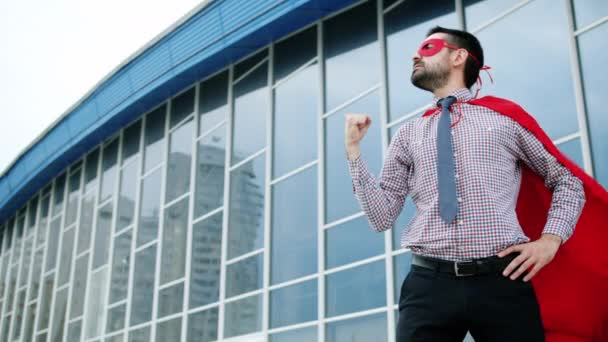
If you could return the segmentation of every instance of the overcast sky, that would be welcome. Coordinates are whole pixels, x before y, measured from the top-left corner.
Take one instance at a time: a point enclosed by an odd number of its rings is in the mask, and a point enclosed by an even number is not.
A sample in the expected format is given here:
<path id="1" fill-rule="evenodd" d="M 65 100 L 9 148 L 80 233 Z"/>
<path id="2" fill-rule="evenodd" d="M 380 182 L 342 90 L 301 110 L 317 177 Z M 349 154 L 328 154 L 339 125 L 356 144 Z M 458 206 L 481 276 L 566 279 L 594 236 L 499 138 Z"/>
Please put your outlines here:
<path id="1" fill-rule="evenodd" d="M 9 164 L 37 137 L 50 125 L 120 63 L 199 4 L 203 0 L 126 0 L 83 1 L 71 0 L 0 0 L 0 174 L 4 173 Z"/>

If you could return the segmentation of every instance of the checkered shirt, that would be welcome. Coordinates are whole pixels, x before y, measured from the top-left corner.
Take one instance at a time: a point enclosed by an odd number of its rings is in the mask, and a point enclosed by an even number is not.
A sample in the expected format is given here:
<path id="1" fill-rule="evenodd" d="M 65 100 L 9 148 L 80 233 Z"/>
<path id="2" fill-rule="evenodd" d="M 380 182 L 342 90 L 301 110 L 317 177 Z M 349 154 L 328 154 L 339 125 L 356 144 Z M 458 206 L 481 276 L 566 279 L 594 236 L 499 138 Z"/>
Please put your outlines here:
<path id="1" fill-rule="evenodd" d="M 362 156 L 347 162 L 353 182 L 353 191 L 372 228 L 379 232 L 391 228 L 402 209 L 406 196 L 410 194 L 416 207 L 416 213 L 402 233 L 401 246 L 410 249 L 417 254 L 454 261 L 464 261 L 491 256 L 512 245 L 530 241 L 519 224 L 515 211 L 521 180 L 523 162 L 543 178 L 547 187 L 553 190 L 552 202 L 543 232 L 560 236 L 563 243 L 571 236 L 584 204 L 585 198 L 582 182 L 552 156 L 534 135 L 510 118 L 484 107 L 459 102 L 451 107 L 452 133 L 458 206 L 457 218 L 449 225 L 440 218 L 436 163 L 436 131 L 439 115 L 420 117 L 402 124 L 392 139 L 378 180 L 370 173 Z M 464 88 L 452 93 L 461 102 L 473 99 L 468 89 Z M 433 100 L 435 109 L 438 97 Z"/>

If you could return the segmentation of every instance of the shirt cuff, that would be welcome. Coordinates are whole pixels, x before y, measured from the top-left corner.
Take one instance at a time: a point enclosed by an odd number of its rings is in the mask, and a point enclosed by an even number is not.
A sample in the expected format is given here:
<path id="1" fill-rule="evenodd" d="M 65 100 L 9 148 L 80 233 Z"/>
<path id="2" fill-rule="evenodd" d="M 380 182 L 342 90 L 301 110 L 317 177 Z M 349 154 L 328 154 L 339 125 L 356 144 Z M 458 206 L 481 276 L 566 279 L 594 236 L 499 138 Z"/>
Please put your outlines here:
<path id="1" fill-rule="evenodd" d="M 563 244 L 571 237 L 573 230 L 567 223 L 562 221 L 558 219 L 554 219 L 547 224 L 543 230 L 542 234 L 550 234 L 554 235 L 559 236 L 562 240 L 561 244 Z"/>

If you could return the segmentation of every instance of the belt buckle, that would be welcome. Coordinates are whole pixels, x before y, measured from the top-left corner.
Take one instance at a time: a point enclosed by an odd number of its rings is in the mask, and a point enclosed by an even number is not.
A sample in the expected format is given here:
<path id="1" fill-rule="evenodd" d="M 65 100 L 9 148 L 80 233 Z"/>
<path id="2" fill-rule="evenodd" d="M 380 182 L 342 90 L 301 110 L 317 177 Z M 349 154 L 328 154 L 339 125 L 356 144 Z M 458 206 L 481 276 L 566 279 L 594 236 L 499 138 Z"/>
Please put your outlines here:
<path id="1" fill-rule="evenodd" d="M 462 273 L 459 267 L 459 262 L 454 262 L 454 267 L 455 275 L 459 277 L 470 276 L 474 275 L 474 273 Z"/>

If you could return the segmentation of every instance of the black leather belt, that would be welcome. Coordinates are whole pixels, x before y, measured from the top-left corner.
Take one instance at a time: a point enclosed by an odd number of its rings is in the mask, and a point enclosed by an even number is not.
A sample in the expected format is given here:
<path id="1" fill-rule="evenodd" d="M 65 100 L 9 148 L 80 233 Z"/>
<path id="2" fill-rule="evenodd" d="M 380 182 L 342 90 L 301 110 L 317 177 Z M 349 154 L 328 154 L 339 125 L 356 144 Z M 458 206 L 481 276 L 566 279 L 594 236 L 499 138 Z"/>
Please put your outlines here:
<path id="1" fill-rule="evenodd" d="M 451 274 L 457 276 L 471 276 L 485 274 L 500 274 L 517 255 L 515 252 L 509 255 L 502 258 L 496 256 L 464 262 L 456 262 L 433 258 L 414 254 L 412 257 L 412 264 L 439 272 Z"/>

